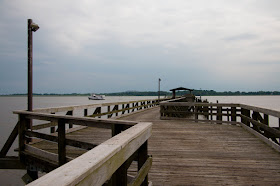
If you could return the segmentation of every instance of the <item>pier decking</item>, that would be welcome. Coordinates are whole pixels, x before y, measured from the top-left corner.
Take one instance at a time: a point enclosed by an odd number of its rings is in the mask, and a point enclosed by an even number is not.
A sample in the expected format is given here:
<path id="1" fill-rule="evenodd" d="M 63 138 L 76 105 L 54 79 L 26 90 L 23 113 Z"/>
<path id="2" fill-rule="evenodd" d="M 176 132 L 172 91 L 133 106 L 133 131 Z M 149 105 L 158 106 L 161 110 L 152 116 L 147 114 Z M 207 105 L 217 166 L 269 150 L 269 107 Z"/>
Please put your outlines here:
<path id="1" fill-rule="evenodd" d="M 152 136 L 148 142 L 148 153 L 153 156 L 153 164 L 149 174 L 149 180 L 155 185 L 276 185 L 280 183 L 280 153 L 270 147 L 252 134 L 248 132 L 238 125 L 199 123 L 181 120 L 160 120 L 160 114 L 159 107 L 120 117 L 121 120 L 125 120 L 141 122 L 153 122 Z M 110 138 L 110 130 L 89 127 L 67 134 L 67 138 L 87 142 L 95 141 L 101 142 Z M 38 148 L 52 152 L 57 152 L 57 146 L 52 143 L 43 142 L 33 144 Z M 86 151 L 73 148 L 67 148 L 67 156 L 75 158 Z"/>
<path id="2" fill-rule="evenodd" d="M 153 154 L 153 164 L 149 174 L 149 178 L 153 183 L 153 185 L 279 185 L 280 181 L 280 153 L 276 151 L 259 139 L 239 126 L 235 125 L 228 125 L 204 123 L 187 122 L 182 120 L 160 120 L 159 107 L 151 110 L 121 118 L 136 121 L 148 121 L 153 123 L 153 131 L 152 137 L 148 140 L 149 154 Z"/>

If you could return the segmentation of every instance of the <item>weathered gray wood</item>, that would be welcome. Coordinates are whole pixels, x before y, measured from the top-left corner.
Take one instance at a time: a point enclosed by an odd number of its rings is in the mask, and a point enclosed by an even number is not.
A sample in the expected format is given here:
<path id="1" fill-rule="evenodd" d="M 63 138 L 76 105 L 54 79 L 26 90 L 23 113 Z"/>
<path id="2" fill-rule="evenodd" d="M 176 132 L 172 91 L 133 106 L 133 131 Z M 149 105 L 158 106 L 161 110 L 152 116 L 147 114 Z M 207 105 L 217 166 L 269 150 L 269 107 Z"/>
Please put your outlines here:
<path id="1" fill-rule="evenodd" d="M 183 119 L 173 120 L 159 120 L 159 109 L 153 109 L 148 112 L 146 111 L 140 113 L 131 115 L 120 119 L 148 121 L 153 122 L 153 134 L 149 141 L 149 153 L 153 155 L 153 164 L 149 174 L 149 179 L 155 185 L 246 185 L 278 185 L 280 180 L 280 172 L 278 171 L 280 166 L 280 154 L 250 133 L 246 131 L 238 125 L 222 125 L 210 124 L 205 121 L 201 123 L 190 122 Z"/>
<path id="2" fill-rule="evenodd" d="M 270 140 L 263 135 L 256 131 L 246 125 L 242 123 L 239 124 L 246 130 L 253 134 L 259 138 L 274 149 L 279 152 L 280 152 L 280 146 L 276 143 Z"/>
<path id="3" fill-rule="evenodd" d="M 110 125 L 113 124 L 133 125 L 137 124 L 137 122 L 126 121 L 109 119 L 99 119 L 87 117 L 80 117 L 57 115 L 42 113 L 33 112 L 23 111 L 14 111 L 15 114 L 18 114 L 25 115 L 25 117 L 35 119 L 51 121 L 58 121 L 56 120 L 61 119 L 65 120 L 65 123 L 69 123 L 79 125 L 86 126 L 90 126 L 99 127 L 97 126 L 103 127 L 110 128 Z"/>
<path id="4" fill-rule="evenodd" d="M 113 173 L 122 165 L 124 161 L 130 157 L 151 135 L 152 125 L 151 123 L 140 123 L 124 131 L 118 135 L 108 140 L 100 145 L 77 158 L 66 164 L 56 169 L 50 173 L 45 175 L 31 183 L 30 185 L 67 185 L 71 184 L 76 185 L 102 185 L 105 181 L 109 179 Z M 91 158 L 94 156 L 96 158 Z"/>
<path id="5" fill-rule="evenodd" d="M 240 107 L 241 107 L 245 109 L 255 111 L 261 113 L 265 113 L 265 114 L 280 118 L 280 112 L 278 111 L 269 109 L 263 108 L 252 106 L 241 104 L 240 103 Z"/>

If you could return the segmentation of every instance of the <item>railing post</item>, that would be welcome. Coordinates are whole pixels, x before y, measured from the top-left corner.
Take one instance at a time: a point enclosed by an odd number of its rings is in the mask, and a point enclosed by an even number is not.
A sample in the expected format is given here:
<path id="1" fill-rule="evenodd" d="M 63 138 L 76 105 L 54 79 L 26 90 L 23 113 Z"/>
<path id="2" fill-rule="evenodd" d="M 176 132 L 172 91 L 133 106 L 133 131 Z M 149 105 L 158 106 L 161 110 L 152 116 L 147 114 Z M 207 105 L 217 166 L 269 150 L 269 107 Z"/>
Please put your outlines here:
<path id="1" fill-rule="evenodd" d="M 109 113 L 110 111 L 110 106 L 107 106 L 107 112 Z M 111 115 L 109 114 L 107 116 L 107 118 L 111 118 Z"/>
<path id="2" fill-rule="evenodd" d="M 84 109 L 84 116 L 87 116 L 88 114 L 88 109 Z"/>
<path id="3" fill-rule="evenodd" d="M 73 116 L 73 110 L 69 111 L 65 114 L 67 115 L 69 115 Z M 69 124 L 69 128 L 73 128 L 73 124 Z"/>
<path id="4" fill-rule="evenodd" d="M 51 126 L 53 127 L 50 127 L 50 133 L 55 133 L 55 126 Z M 53 114 L 55 114 L 55 112 L 50 113 Z"/>
<path id="5" fill-rule="evenodd" d="M 213 120 L 213 108 L 214 107 L 210 106 L 210 120 Z"/>
<path id="6" fill-rule="evenodd" d="M 222 121 L 222 107 L 221 106 L 217 106 L 217 120 Z M 220 124 L 221 123 L 223 122 L 216 122 Z"/>
<path id="7" fill-rule="evenodd" d="M 58 148 L 59 162 L 59 166 L 60 166 L 66 163 L 66 150 L 65 133 L 65 124 L 64 120 L 60 119 L 56 122 L 58 122 Z"/>
<path id="8" fill-rule="evenodd" d="M 231 107 L 231 121 L 236 121 L 236 107 Z"/>
<path id="9" fill-rule="evenodd" d="M 269 116 L 266 114 L 264 114 L 264 125 L 265 123 L 268 127 L 269 125 Z"/>
<path id="10" fill-rule="evenodd" d="M 144 164 L 148 158 L 148 142 L 146 141 L 138 150 L 138 172 Z M 141 185 L 142 186 L 148 186 L 148 175 L 147 175 Z"/>
<path id="11" fill-rule="evenodd" d="M 241 109 L 241 114 L 245 116 L 250 117 L 250 110 L 249 110 L 242 108 Z M 241 122 L 246 125 L 250 127 L 250 121 L 247 121 L 247 119 L 241 117 Z"/>
<path id="12" fill-rule="evenodd" d="M 24 163 L 25 161 L 24 156 L 22 152 L 24 151 L 25 147 L 26 140 L 25 137 L 25 131 L 27 128 L 28 123 L 29 125 L 28 119 L 26 119 L 24 115 L 19 115 L 19 123 L 20 121 L 18 131 L 19 148 L 19 157 L 21 162 Z"/>

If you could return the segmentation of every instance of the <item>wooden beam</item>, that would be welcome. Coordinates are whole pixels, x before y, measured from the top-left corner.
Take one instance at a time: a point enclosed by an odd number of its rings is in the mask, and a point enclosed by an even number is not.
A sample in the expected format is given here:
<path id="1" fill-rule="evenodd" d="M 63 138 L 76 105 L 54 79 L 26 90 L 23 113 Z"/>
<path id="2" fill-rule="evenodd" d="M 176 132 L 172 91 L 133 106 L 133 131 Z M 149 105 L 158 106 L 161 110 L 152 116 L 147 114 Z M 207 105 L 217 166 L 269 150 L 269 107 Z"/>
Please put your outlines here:
<path id="1" fill-rule="evenodd" d="M 2 149 L 1 148 L 0 156 L 1 158 L 5 157 L 10 148 L 15 140 L 18 134 L 19 123 L 21 122 L 17 122 L 17 123 L 12 131 L 12 132 L 5 143 Z"/>
<path id="2" fill-rule="evenodd" d="M 102 126 L 108 128 L 110 128 L 111 123 L 112 124 L 116 124 L 133 125 L 137 124 L 137 122 L 134 122 L 122 120 L 105 119 L 101 119 L 86 117 L 81 117 L 57 115 L 41 113 L 25 111 L 14 111 L 14 115 L 15 114 L 25 115 L 26 118 L 33 119 L 43 120 L 52 121 L 57 121 L 58 119 L 62 119 L 67 123 L 85 126 L 91 126 L 95 127 Z"/>

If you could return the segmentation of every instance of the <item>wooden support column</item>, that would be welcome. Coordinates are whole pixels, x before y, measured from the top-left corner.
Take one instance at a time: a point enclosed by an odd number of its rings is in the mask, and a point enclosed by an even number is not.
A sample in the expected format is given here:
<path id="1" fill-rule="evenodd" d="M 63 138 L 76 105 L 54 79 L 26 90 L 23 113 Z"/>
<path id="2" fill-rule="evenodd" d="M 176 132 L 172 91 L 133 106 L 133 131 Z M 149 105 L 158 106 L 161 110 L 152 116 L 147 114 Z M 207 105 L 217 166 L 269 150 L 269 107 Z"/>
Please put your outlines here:
<path id="1" fill-rule="evenodd" d="M 50 133 L 55 133 L 55 126 L 51 127 L 50 128 Z M 55 114 L 55 112 L 50 113 L 53 114 Z"/>
<path id="2" fill-rule="evenodd" d="M 65 114 L 67 115 L 69 115 L 73 116 L 73 110 L 69 111 Z M 69 124 L 69 128 L 73 128 L 73 124 Z"/>
<path id="3" fill-rule="evenodd" d="M 110 106 L 107 106 L 107 112 L 109 113 L 110 111 Z M 107 116 L 107 118 L 111 118 L 111 115 L 109 114 Z"/>
<path id="4" fill-rule="evenodd" d="M 221 106 L 217 106 L 217 120 L 222 121 L 222 107 Z M 218 122 L 216 123 L 220 124 L 223 122 Z"/>
<path id="5" fill-rule="evenodd" d="M 65 124 L 64 120 L 60 119 L 59 121 L 58 119 L 58 148 L 59 162 L 59 166 L 60 166 L 66 163 L 66 148 L 65 131 Z"/>
<path id="6" fill-rule="evenodd" d="M 213 108 L 214 107 L 210 106 L 210 120 L 213 120 Z"/>
<path id="7" fill-rule="evenodd" d="M 125 109 L 125 105 L 123 103 L 122 106 L 122 110 Z M 122 114 L 126 113 L 124 112 L 126 111 L 122 111 Z"/>
<path id="8" fill-rule="evenodd" d="M 250 117 L 250 110 L 249 110 L 242 108 L 241 109 L 241 114 L 245 116 Z M 250 127 L 250 121 L 247 121 L 247 119 L 241 117 L 241 122 Z"/>
<path id="9" fill-rule="evenodd" d="M 138 171 L 140 170 L 145 163 L 148 158 L 148 142 L 146 141 L 138 150 Z M 144 180 L 142 184 L 140 185 L 143 186 L 148 186 L 148 175 L 147 175 Z"/>
<path id="10" fill-rule="evenodd" d="M 88 109 L 84 109 L 84 116 L 87 116 L 88 114 Z"/>
<path id="11" fill-rule="evenodd" d="M 231 107 L 231 121 L 236 121 L 236 107 Z"/>
<path id="12" fill-rule="evenodd" d="M 18 131 L 19 148 L 19 157 L 21 162 L 24 163 L 25 163 L 25 161 L 24 157 L 23 152 L 25 148 L 26 139 L 25 138 L 25 130 L 27 129 L 27 125 L 29 124 L 28 118 L 27 120 L 24 115 L 19 115 L 19 123 L 20 121 Z"/>
<path id="13" fill-rule="evenodd" d="M 265 123 L 268 127 L 269 125 L 269 116 L 266 114 L 264 114 L 264 125 Z"/>

